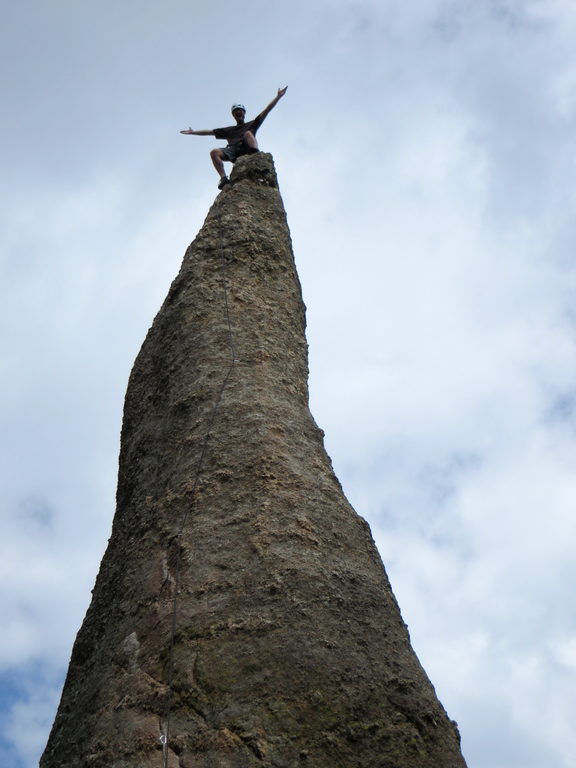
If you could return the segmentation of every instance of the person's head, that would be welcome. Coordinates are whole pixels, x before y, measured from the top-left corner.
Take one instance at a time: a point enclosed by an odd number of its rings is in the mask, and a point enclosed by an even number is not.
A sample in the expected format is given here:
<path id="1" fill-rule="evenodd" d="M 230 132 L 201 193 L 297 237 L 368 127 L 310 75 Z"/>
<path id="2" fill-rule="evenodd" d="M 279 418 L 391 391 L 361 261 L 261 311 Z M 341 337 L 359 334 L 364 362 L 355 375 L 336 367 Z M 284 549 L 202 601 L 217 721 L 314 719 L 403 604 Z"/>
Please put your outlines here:
<path id="1" fill-rule="evenodd" d="M 235 103 L 232 107 L 231 111 L 233 116 L 237 123 L 243 123 L 245 118 L 246 111 L 244 105 L 239 103 Z"/>

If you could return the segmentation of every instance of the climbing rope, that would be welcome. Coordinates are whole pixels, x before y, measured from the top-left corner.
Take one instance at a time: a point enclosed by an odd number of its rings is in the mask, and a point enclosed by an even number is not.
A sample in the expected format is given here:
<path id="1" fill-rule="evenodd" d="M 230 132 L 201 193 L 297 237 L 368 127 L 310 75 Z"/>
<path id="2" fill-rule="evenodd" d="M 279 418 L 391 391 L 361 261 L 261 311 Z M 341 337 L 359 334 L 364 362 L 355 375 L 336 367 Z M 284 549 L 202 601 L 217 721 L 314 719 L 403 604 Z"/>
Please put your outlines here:
<path id="1" fill-rule="evenodd" d="M 172 707 L 175 642 L 177 625 L 178 595 L 181 580 L 182 550 L 181 540 L 187 524 L 190 513 L 190 508 L 195 499 L 196 490 L 203 467 L 209 440 L 222 397 L 232 373 L 235 364 L 239 362 L 236 353 L 228 300 L 226 260 L 224 256 L 224 247 L 220 207 L 222 203 L 218 202 L 216 210 L 219 236 L 220 274 L 224 297 L 224 307 L 227 326 L 228 344 L 230 352 L 230 363 L 218 392 L 209 417 L 199 458 L 196 467 L 191 493 L 191 504 L 186 508 L 182 520 L 175 538 L 178 542 L 174 572 L 174 590 L 172 603 L 171 622 L 167 676 L 168 695 L 163 719 L 164 725 L 160 738 L 162 746 L 162 768 L 168 768 L 170 732 Z"/>

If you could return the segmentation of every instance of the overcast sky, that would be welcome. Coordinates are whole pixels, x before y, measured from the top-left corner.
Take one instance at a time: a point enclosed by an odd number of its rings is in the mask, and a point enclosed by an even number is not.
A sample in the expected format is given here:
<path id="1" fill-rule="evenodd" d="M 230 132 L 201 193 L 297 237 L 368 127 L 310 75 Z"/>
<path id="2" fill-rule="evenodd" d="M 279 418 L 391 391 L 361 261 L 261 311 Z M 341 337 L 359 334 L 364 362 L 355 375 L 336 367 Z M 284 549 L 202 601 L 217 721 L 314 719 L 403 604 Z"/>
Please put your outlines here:
<path id="1" fill-rule="evenodd" d="M 216 194 L 217 176 L 208 158 L 215 139 L 180 135 L 181 128 L 212 128 L 230 124 L 230 104 L 241 100 L 252 118 L 286 84 L 290 89 L 259 131 L 260 145 L 274 154 L 308 312 L 311 406 L 347 496 L 372 528 L 419 656 L 450 716 L 459 722 L 468 768 L 573 768 L 576 763 L 576 614 L 573 594 L 576 581 L 576 5 L 573 0 L 255 0 L 213 3 L 190 0 L 25 0 L 4 4 L 0 34 L 2 120 L 0 150 L 1 339 L 0 744 L 3 768 L 35 768 L 54 717 L 74 637 L 84 616 L 113 516 L 122 404 L 129 371 L 149 326 Z"/>

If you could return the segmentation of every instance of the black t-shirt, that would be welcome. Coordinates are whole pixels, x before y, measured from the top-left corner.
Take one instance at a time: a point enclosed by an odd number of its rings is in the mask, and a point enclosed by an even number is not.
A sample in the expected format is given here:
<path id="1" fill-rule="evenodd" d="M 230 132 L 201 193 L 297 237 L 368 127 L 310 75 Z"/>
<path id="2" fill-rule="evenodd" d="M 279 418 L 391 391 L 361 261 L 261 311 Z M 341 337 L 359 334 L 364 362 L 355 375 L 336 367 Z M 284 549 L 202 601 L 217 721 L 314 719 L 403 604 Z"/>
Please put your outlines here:
<path id="1" fill-rule="evenodd" d="M 228 144 L 234 145 L 242 141 L 244 135 L 248 130 L 255 134 L 265 118 L 260 115 L 258 115 L 254 120 L 228 127 L 214 129 L 215 138 L 227 140 Z"/>

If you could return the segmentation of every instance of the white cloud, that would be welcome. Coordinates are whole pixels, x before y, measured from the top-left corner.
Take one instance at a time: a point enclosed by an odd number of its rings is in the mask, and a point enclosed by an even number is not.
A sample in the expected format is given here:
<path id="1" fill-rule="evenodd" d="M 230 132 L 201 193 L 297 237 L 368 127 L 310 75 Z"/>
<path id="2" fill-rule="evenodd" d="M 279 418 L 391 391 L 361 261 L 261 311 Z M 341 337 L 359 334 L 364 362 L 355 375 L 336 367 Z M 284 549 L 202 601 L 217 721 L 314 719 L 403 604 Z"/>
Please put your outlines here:
<path id="1" fill-rule="evenodd" d="M 2 719 L 0 726 L 0 743 L 9 747 L 3 758 L 3 764 L 8 768 L 37 765 L 38 757 L 44 749 L 47 730 L 50 726 L 60 697 L 61 680 L 56 680 L 45 669 L 19 669 L 20 685 L 20 696 Z"/>
<path id="2" fill-rule="evenodd" d="M 576 636 L 569 636 L 557 641 L 553 643 L 553 651 L 558 661 L 572 671 L 576 671 Z"/>
<path id="3" fill-rule="evenodd" d="M 262 128 L 261 145 L 274 151 L 308 309 L 312 406 L 345 489 L 360 513 L 369 517 L 417 650 L 451 716 L 459 720 L 469 764 L 479 768 L 571 768 L 576 752 L 570 714 L 574 708 L 574 618 L 569 611 L 573 581 L 575 409 L 574 130 L 574 5 L 560 0 L 466 3 L 443 0 L 294 4 L 281 19 L 276 5 L 257 0 L 223 9 L 231 32 L 217 46 L 213 36 L 214 12 L 206 6 L 171 0 L 160 9 L 155 3 L 102 4 L 91 11 L 65 3 L 8 10 L 0 50 L 15 76 L 4 84 L 4 105 L 11 119 L 3 124 L 1 339 L 3 511 L 0 667 L 26 681 L 13 702 L 2 733 L 19 753 L 13 768 L 32 768 L 52 717 L 57 676 L 62 673 L 110 529 L 123 392 L 132 360 L 191 239 L 200 227 L 216 189 L 208 154 L 212 141 L 179 136 L 181 126 L 209 128 L 226 120 L 230 103 L 239 98 L 260 110 L 286 82 L 290 91 Z"/>

